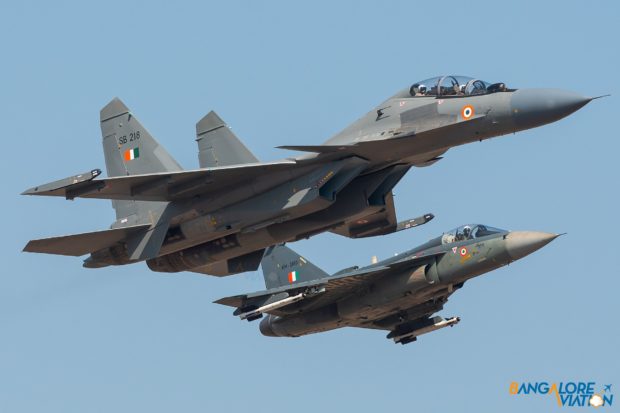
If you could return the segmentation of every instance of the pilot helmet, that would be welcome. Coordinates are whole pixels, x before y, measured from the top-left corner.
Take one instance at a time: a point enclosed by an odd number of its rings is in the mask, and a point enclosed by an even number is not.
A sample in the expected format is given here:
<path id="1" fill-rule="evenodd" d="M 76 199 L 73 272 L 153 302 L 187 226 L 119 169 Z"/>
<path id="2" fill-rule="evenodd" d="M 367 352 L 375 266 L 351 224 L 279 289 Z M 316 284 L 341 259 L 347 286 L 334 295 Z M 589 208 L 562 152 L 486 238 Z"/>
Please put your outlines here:
<path id="1" fill-rule="evenodd" d="M 465 237 L 469 237 L 471 233 L 472 228 L 468 225 L 465 225 L 463 229 L 463 233 Z"/>

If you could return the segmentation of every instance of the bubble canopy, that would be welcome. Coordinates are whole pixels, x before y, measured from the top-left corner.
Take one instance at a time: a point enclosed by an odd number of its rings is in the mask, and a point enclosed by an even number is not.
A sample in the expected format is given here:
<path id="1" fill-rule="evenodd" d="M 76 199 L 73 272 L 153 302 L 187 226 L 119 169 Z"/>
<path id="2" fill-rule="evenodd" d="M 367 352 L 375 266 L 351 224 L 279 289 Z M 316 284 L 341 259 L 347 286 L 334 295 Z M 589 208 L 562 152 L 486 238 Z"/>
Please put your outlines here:
<path id="1" fill-rule="evenodd" d="M 481 224 L 470 224 L 468 225 L 464 225 L 447 232 L 443 234 L 441 238 L 442 244 L 446 244 L 484 237 L 490 235 L 507 232 L 508 231 Z"/>
<path id="2" fill-rule="evenodd" d="M 465 76 L 447 75 L 445 76 L 440 76 L 420 81 L 413 84 L 410 89 L 410 95 L 414 97 L 423 97 L 428 96 L 445 97 L 474 96 L 503 91 L 507 90 L 504 83 L 496 83 L 492 84 L 488 82 L 475 78 Z"/>

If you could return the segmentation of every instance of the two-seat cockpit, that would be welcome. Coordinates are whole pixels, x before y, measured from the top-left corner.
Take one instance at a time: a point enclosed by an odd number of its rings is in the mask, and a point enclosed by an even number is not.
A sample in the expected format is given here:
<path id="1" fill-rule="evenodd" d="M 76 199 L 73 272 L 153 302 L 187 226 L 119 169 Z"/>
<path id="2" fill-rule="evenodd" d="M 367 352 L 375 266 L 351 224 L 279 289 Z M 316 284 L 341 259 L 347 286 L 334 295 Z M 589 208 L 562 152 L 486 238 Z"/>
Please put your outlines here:
<path id="1" fill-rule="evenodd" d="M 449 244 L 462 241 L 485 237 L 486 236 L 499 233 L 507 232 L 507 231 L 500 229 L 480 224 L 471 224 L 469 225 L 464 225 L 447 232 L 442 235 L 441 240 L 441 244 Z"/>
<path id="2" fill-rule="evenodd" d="M 489 83 L 479 79 L 468 77 L 447 75 L 449 76 L 440 76 L 414 83 L 411 87 L 409 92 L 412 97 L 461 97 L 481 95 L 498 92 L 508 91 L 504 83 Z"/>

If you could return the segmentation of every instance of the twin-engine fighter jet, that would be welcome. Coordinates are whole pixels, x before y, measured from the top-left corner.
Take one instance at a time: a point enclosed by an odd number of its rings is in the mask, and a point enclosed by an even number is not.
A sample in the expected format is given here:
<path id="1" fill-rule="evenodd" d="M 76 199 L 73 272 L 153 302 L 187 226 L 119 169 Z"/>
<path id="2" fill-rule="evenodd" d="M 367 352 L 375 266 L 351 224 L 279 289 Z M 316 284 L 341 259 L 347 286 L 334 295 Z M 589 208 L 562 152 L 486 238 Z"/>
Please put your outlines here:
<path id="1" fill-rule="evenodd" d="M 210 112 L 196 124 L 200 169 L 184 170 L 149 133 L 119 99 L 114 99 L 101 110 L 100 117 L 107 178 L 100 178 L 98 169 L 26 190 L 24 194 L 112 200 L 117 219 L 108 230 L 29 241 L 24 251 L 75 256 L 90 255 L 84 262 L 84 267 L 93 268 L 146 261 L 151 270 L 161 272 L 187 271 L 222 276 L 257 269 L 267 247 L 306 238 L 327 230 L 351 238 L 368 237 L 386 234 L 420 225 L 432 218 L 431 214 L 400 222 L 396 218 L 392 189 L 410 168 L 428 166 L 438 161 L 449 148 L 550 123 L 571 114 L 592 100 L 567 91 L 548 89 L 509 89 L 502 83 L 490 84 L 478 79 L 453 76 L 443 76 L 417 83 L 391 97 L 322 145 L 280 147 L 309 153 L 273 162 L 260 162 L 232 132 L 217 114 Z"/>
<path id="2" fill-rule="evenodd" d="M 467 280 L 515 261 L 541 248 L 556 238 L 557 234 L 538 232 L 510 232 L 483 225 L 464 225 L 411 250 L 363 268 L 353 267 L 329 275 L 287 247 L 280 245 L 268 248 L 262 262 L 262 268 L 267 290 L 245 295 L 222 298 L 215 303 L 236 307 L 234 314 L 249 321 L 261 318 L 260 329 L 262 335 L 276 337 L 296 337 L 343 327 L 356 327 L 389 331 L 387 338 L 402 344 L 413 342 L 420 335 L 459 323 L 460 317 L 443 318 L 434 314 L 442 309 L 451 294 L 462 287 Z"/>

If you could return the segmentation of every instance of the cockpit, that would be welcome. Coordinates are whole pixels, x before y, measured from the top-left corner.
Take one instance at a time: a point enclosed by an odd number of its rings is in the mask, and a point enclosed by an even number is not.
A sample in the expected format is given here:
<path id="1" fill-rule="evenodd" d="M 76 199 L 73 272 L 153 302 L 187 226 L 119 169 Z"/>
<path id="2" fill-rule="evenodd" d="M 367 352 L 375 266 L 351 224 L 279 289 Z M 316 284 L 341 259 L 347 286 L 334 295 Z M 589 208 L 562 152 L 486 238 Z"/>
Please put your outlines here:
<path id="1" fill-rule="evenodd" d="M 445 76 L 440 76 L 414 83 L 409 90 L 411 97 L 460 97 L 473 96 L 508 91 L 504 83 L 489 83 L 479 79 L 463 76 L 456 76 L 449 75 Z"/>
<path id="2" fill-rule="evenodd" d="M 447 244 L 484 237 L 489 235 L 506 232 L 508 231 L 480 224 L 473 224 L 469 225 L 464 225 L 447 232 L 442 235 L 441 240 L 441 244 Z"/>

